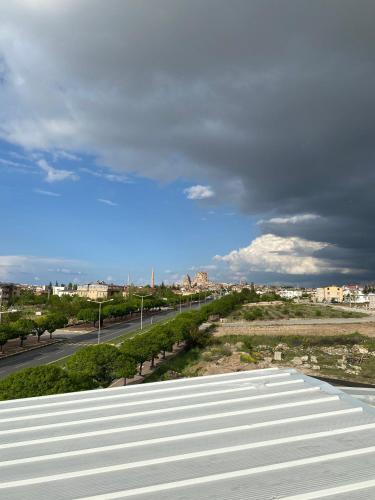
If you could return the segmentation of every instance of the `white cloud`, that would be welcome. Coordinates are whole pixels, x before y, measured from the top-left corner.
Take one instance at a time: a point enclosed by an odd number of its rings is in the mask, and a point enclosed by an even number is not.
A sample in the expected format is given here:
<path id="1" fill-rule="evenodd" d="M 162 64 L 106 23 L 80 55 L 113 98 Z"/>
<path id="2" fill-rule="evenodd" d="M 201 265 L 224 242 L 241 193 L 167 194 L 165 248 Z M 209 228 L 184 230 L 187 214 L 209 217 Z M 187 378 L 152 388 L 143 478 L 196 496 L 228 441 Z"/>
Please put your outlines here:
<path id="1" fill-rule="evenodd" d="M 60 169 L 56 169 L 49 164 L 46 160 L 42 159 L 37 161 L 37 164 L 40 168 L 43 171 L 47 174 L 45 180 L 50 183 L 59 182 L 66 180 L 71 180 L 75 181 L 79 179 L 79 178 L 74 172 Z"/>
<path id="2" fill-rule="evenodd" d="M 214 260 L 226 263 L 233 272 L 244 272 L 248 271 L 257 272 L 265 272 L 298 275 L 306 274 L 309 275 L 316 275 L 329 272 L 347 273 L 351 271 L 346 268 L 338 268 L 332 265 L 332 263 L 326 259 L 318 257 L 314 254 L 333 245 L 323 242 L 310 241 L 299 237 L 282 237 L 271 234 L 266 234 L 255 239 L 246 247 L 235 250 L 224 256 L 215 255 Z"/>
<path id="3" fill-rule="evenodd" d="M 66 274 L 77 275 L 81 274 L 80 268 L 86 264 L 82 262 L 70 259 L 58 258 L 17 255 L 0 255 L 0 280 L 23 281 L 20 277 L 40 276 L 48 272 L 61 273 Z"/>
<path id="4" fill-rule="evenodd" d="M 0 158 L 0 165 L 3 165 L 3 171 L 8 170 L 9 172 L 13 172 L 31 174 L 35 174 L 36 172 L 30 166 L 26 164 L 13 161 L 8 159 L 2 158 Z"/>
<path id="5" fill-rule="evenodd" d="M 194 200 L 198 200 L 210 198 L 214 196 L 215 194 L 213 190 L 210 186 L 199 185 L 195 185 L 185 189 L 184 192 L 187 196 L 188 199 Z"/>
<path id="6" fill-rule="evenodd" d="M 54 152 L 53 155 L 54 160 L 63 159 L 71 161 L 80 161 L 81 159 L 76 155 L 69 152 L 67 152 L 63 150 L 59 150 Z"/>
<path id="7" fill-rule="evenodd" d="M 60 194 L 55 192 L 44 190 L 38 189 L 34 189 L 34 192 L 38 194 L 47 196 L 52 197 L 59 197 L 62 195 Z"/>
<path id="8" fill-rule="evenodd" d="M 127 176 L 123 175 L 116 174 L 97 171 L 86 168 L 82 167 L 84 168 L 80 168 L 80 171 L 84 172 L 95 177 L 103 178 L 111 182 L 129 183 L 133 183 L 133 181 L 129 180 Z"/>
<path id="9" fill-rule="evenodd" d="M 118 204 L 110 200 L 106 199 L 105 199 L 100 198 L 96 200 L 99 202 L 110 206 L 117 206 Z"/>
<path id="10" fill-rule="evenodd" d="M 293 216 L 285 217 L 277 217 L 266 220 L 260 220 L 257 224 L 269 223 L 276 224 L 296 224 L 302 222 L 308 221 L 315 220 L 320 218 L 320 216 L 315 214 L 311 214 L 307 213 L 308 214 L 298 214 Z"/>

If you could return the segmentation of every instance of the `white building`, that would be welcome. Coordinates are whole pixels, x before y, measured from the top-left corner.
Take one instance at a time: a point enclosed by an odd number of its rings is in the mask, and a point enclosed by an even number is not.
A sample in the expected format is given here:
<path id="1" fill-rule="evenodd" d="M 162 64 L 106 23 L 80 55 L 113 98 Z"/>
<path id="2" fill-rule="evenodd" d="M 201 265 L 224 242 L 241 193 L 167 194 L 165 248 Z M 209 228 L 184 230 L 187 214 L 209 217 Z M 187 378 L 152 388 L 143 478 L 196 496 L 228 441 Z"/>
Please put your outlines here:
<path id="1" fill-rule="evenodd" d="M 292 299 L 301 298 L 303 293 L 302 290 L 290 289 L 283 289 L 277 292 L 283 298 L 288 299 Z"/>
<path id="2" fill-rule="evenodd" d="M 63 286 L 53 286 L 53 295 L 55 295 L 59 297 L 66 296 L 73 296 L 78 294 L 79 293 L 75 290 L 70 290 Z"/>
<path id="3" fill-rule="evenodd" d="M 367 295 L 368 299 L 368 303 L 369 309 L 375 309 L 375 293 L 370 293 Z"/>

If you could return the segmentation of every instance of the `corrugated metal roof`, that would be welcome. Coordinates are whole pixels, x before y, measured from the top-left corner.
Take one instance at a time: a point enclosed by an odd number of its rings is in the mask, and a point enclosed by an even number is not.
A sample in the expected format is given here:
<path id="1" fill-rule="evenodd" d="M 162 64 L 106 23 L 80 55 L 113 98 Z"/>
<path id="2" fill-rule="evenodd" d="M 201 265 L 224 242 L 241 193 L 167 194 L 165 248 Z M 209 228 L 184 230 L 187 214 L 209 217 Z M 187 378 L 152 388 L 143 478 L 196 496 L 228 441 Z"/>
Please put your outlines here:
<path id="1" fill-rule="evenodd" d="M 360 400 L 365 403 L 371 406 L 375 406 L 375 389 L 373 388 L 351 387 L 346 386 L 344 387 L 339 387 L 339 389 L 353 397 Z"/>
<path id="2" fill-rule="evenodd" d="M 375 499 L 375 410 L 326 383 L 303 375 L 295 370 L 277 368 L 178 380 L 110 389 L 18 400 L 0 403 L 0 420 L 1 472 L 0 497 L 6 499 L 99 499 L 132 498 L 174 500 L 203 499 L 248 500 L 337 498 L 344 499 Z"/>

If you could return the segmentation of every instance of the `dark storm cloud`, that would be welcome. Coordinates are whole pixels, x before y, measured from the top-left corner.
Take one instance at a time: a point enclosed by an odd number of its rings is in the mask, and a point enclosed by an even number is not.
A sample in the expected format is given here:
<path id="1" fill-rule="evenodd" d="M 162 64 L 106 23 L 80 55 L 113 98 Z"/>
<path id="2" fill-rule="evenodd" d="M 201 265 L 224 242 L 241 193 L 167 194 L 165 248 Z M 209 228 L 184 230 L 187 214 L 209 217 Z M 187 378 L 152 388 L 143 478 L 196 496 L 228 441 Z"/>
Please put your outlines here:
<path id="1" fill-rule="evenodd" d="M 4 63 L 0 118 L 0 134 L 6 139 L 27 147 L 78 149 L 97 154 L 103 163 L 116 170 L 131 171 L 158 179 L 171 179 L 180 176 L 213 186 L 218 199 L 235 203 L 246 213 L 271 219 L 309 213 L 321 217 L 298 222 L 264 222 L 258 226 L 264 232 L 286 237 L 294 236 L 334 244 L 317 252 L 339 266 L 350 268 L 362 278 L 374 278 L 373 192 L 375 181 L 375 62 L 374 2 L 370 0 L 267 0 L 205 0 L 107 1 L 69 0 L 49 2 L 28 0 L 1 4 L 0 51 Z"/>

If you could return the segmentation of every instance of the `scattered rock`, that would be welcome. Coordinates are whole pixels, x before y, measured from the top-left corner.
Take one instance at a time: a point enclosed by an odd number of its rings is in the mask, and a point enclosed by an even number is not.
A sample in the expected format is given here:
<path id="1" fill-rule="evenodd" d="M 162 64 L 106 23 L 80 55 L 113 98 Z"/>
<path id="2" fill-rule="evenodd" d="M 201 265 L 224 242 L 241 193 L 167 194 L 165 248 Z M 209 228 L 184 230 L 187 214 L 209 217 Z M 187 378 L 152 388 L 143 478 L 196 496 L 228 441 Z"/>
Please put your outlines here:
<path id="1" fill-rule="evenodd" d="M 348 354 L 349 350 L 346 346 L 339 346 L 337 347 L 322 347 L 321 350 L 323 352 L 330 355 L 341 356 Z"/>
<path id="2" fill-rule="evenodd" d="M 279 343 L 275 348 L 275 351 L 284 351 L 289 350 L 289 346 L 287 344 L 283 343 Z"/>
<path id="3" fill-rule="evenodd" d="M 316 356 L 311 355 L 310 358 L 311 363 L 316 364 L 318 363 L 317 358 Z"/>
<path id="4" fill-rule="evenodd" d="M 352 347 L 352 351 L 357 353 L 360 354 L 368 354 L 368 349 L 360 345 L 355 345 Z"/>
<path id="5" fill-rule="evenodd" d="M 344 371 L 347 373 L 350 374 L 358 375 L 361 371 L 361 367 L 357 366 L 352 366 Z"/>
<path id="6" fill-rule="evenodd" d="M 301 357 L 302 362 L 307 362 L 309 358 L 309 356 L 305 355 Z"/>
<path id="7" fill-rule="evenodd" d="M 315 364 L 311 366 L 311 369 L 314 370 L 320 370 L 320 366 Z"/>
<path id="8" fill-rule="evenodd" d="M 301 366 L 303 363 L 303 359 L 302 361 L 301 357 L 294 357 L 291 361 L 292 364 L 296 366 Z"/>

